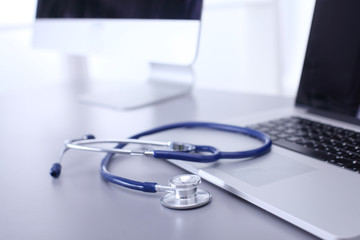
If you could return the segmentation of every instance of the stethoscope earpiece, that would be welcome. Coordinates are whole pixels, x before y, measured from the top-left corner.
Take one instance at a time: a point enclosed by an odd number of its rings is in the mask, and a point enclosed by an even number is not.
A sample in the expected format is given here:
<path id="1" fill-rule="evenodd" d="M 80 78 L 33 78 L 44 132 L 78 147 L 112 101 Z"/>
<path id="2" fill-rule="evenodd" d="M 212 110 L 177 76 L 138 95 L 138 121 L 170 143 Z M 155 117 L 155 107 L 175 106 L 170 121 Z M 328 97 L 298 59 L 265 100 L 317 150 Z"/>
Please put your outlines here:
<path id="1" fill-rule="evenodd" d="M 95 136 L 91 134 L 87 134 L 89 135 L 84 135 L 83 138 L 83 140 L 95 139 Z"/>
<path id="2" fill-rule="evenodd" d="M 50 171 L 50 175 L 55 178 L 58 178 L 59 177 L 61 173 L 61 169 L 62 167 L 60 163 L 54 163 L 51 168 Z"/>

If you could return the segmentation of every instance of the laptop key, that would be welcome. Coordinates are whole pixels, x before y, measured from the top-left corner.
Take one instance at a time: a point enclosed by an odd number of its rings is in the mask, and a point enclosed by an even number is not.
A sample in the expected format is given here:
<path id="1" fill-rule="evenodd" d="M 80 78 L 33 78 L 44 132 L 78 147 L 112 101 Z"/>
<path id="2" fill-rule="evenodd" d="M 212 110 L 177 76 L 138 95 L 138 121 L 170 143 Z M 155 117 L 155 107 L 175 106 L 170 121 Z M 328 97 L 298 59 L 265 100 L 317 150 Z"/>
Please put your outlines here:
<path id="1" fill-rule="evenodd" d="M 294 136 L 290 136 L 286 138 L 287 141 L 294 142 L 298 141 L 300 138 L 301 137 Z"/>

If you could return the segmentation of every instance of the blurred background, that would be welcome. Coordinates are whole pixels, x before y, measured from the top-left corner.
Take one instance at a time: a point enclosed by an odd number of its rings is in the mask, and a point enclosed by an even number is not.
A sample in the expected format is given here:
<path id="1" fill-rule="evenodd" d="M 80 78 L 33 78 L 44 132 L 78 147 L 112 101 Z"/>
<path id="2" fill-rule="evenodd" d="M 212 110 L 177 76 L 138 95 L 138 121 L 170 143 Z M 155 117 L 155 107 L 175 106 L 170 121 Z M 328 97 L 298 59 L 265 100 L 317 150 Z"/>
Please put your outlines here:
<path id="1" fill-rule="evenodd" d="M 199 54 L 194 66 L 197 79 L 194 87 L 198 88 L 217 89 L 242 92 L 257 93 L 269 95 L 295 96 L 301 72 L 302 64 L 315 0 L 204 0 L 201 36 Z M 0 0 L 0 95 L 14 91 L 71 81 L 69 76 L 73 76 L 71 58 L 55 51 L 34 49 L 31 42 L 32 34 L 32 28 L 35 16 L 36 0 L 14 0 L 10 1 Z M 87 56 L 89 78 L 93 80 L 110 82 L 115 81 L 141 81 L 147 76 L 148 66 L 134 61 L 129 61 L 120 56 Z"/>

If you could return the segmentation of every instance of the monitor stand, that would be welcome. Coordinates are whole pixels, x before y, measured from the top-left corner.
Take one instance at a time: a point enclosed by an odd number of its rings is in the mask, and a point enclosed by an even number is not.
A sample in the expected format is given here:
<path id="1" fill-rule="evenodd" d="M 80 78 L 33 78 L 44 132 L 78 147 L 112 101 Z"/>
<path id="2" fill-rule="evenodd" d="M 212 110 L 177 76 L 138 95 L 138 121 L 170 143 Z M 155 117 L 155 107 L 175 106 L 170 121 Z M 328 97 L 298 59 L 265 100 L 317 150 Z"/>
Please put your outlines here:
<path id="1" fill-rule="evenodd" d="M 147 81 L 142 83 L 133 83 L 135 84 L 128 83 L 120 84 L 112 89 L 107 89 L 106 91 L 98 92 L 92 92 L 84 94 L 80 97 L 80 101 L 82 102 L 99 106 L 111 108 L 119 110 L 130 110 L 140 108 L 184 95 L 190 92 L 192 88 L 195 79 L 192 66 L 168 65 L 166 64 L 150 63 L 150 73 Z"/>

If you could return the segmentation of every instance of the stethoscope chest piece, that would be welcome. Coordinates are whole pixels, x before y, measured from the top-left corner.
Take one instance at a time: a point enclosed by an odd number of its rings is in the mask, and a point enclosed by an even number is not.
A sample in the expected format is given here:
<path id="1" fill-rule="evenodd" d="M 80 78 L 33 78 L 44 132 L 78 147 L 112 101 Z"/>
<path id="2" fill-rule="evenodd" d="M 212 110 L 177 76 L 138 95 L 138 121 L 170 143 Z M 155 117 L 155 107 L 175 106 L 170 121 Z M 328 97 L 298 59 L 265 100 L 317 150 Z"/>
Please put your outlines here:
<path id="1" fill-rule="evenodd" d="M 180 175 L 174 177 L 169 180 L 169 183 L 173 190 L 162 197 L 161 202 L 165 207 L 173 209 L 190 209 L 200 207 L 210 202 L 211 198 L 211 194 L 204 190 L 198 189 L 197 186 L 201 183 L 201 179 L 199 176 L 190 174 L 186 174 Z"/>

